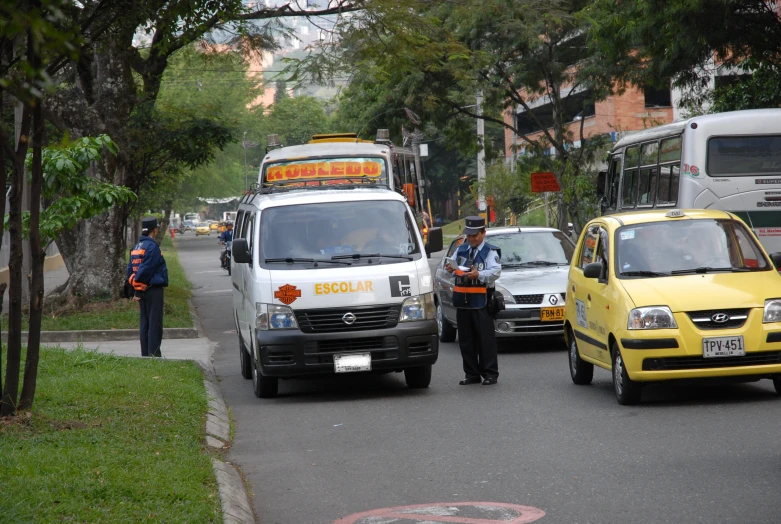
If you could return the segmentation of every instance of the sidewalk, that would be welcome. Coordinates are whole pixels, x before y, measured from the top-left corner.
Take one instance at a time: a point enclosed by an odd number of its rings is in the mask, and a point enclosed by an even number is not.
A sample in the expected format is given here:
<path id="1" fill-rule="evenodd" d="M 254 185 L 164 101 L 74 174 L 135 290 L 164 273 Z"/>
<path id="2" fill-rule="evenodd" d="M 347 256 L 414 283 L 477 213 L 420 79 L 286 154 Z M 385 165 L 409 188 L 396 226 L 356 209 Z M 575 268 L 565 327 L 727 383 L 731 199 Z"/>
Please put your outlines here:
<path id="1" fill-rule="evenodd" d="M 63 263 L 54 269 L 49 270 L 44 272 L 44 291 L 45 295 L 49 293 L 54 289 L 63 284 L 69 279 L 69 272 Z M 7 316 L 8 310 L 8 290 L 2 295 L 2 314 Z"/>
<path id="2" fill-rule="evenodd" d="M 187 339 L 164 339 L 161 348 L 162 358 L 174 360 L 193 360 L 198 362 L 207 369 L 211 369 L 213 349 L 213 344 L 206 338 L 191 338 Z M 101 353 L 132 357 L 141 357 L 140 342 L 136 340 L 130 341 L 108 341 L 79 343 L 75 342 L 61 342 L 43 343 L 42 345 L 67 349 L 73 349 L 80 346 L 87 350 L 94 350 Z"/>

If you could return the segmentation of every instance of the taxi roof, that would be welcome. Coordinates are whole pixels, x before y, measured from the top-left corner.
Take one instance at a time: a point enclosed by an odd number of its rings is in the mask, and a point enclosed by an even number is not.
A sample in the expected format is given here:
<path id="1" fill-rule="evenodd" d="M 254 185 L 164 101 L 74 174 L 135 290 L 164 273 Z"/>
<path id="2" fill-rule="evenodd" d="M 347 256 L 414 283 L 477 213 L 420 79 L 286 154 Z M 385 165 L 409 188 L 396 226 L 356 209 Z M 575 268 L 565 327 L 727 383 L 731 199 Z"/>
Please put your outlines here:
<path id="1" fill-rule="evenodd" d="M 248 201 L 240 204 L 239 209 L 243 209 L 246 205 L 260 210 L 272 207 L 317 203 L 346 202 L 378 200 L 398 201 L 406 203 L 406 198 L 392 190 L 381 188 L 353 188 L 346 189 L 331 189 L 317 190 L 309 189 L 289 190 L 285 192 L 265 194 L 258 193 Z"/>
<path id="2" fill-rule="evenodd" d="M 613 214 L 600 217 L 602 219 L 613 219 L 613 223 L 618 227 L 622 225 L 634 225 L 643 223 L 681 220 L 712 219 L 731 219 L 737 217 L 727 212 L 719 210 L 693 209 L 650 209 L 645 211 L 637 211 Z M 666 216 L 672 211 L 678 211 L 683 212 L 684 216 L 676 217 Z"/>
<path id="3" fill-rule="evenodd" d="M 264 158 L 263 163 L 286 161 L 312 157 L 337 156 L 343 155 L 348 156 L 359 156 L 363 155 L 372 156 L 386 155 L 390 150 L 389 145 L 361 142 L 340 142 L 325 142 L 284 147 L 272 150 L 267 153 Z"/>

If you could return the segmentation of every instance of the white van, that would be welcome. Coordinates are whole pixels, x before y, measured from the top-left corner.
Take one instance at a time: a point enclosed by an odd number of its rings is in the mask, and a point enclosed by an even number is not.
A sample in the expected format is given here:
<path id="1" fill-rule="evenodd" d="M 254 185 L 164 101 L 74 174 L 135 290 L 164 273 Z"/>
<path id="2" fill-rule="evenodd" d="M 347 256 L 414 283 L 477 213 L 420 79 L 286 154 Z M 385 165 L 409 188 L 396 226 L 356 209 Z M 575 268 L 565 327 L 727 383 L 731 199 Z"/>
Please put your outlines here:
<path id="1" fill-rule="evenodd" d="M 409 388 L 428 388 L 432 366 L 439 356 L 432 279 L 421 235 L 406 199 L 395 191 L 380 187 L 340 186 L 339 190 L 297 186 L 270 192 L 250 192 L 243 197 L 237 212 L 232 251 L 233 310 L 240 342 L 241 374 L 252 379 L 256 396 L 264 398 L 277 395 L 278 379 L 335 373 L 404 371 Z"/>

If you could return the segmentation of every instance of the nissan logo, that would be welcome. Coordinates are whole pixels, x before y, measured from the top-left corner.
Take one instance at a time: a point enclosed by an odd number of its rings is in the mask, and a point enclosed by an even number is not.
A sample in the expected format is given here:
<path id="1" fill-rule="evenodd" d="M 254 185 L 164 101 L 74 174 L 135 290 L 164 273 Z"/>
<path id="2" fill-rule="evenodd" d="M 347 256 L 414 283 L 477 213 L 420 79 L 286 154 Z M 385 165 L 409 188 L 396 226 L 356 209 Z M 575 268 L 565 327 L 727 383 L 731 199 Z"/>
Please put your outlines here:
<path id="1" fill-rule="evenodd" d="M 551 305 L 553 305 L 557 304 L 558 300 L 555 295 L 551 295 L 549 298 L 549 301 Z"/>
<path id="2" fill-rule="evenodd" d="M 355 323 L 357 319 L 355 315 L 349 312 L 342 317 L 342 321 L 347 325 L 351 325 Z"/>
<path id="3" fill-rule="evenodd" d="M 724 323 L 729 321 L 730 320 L 730 316 L 724 313 L 717 313 L 711 316 L 711 320 L 716 323 Z"/>

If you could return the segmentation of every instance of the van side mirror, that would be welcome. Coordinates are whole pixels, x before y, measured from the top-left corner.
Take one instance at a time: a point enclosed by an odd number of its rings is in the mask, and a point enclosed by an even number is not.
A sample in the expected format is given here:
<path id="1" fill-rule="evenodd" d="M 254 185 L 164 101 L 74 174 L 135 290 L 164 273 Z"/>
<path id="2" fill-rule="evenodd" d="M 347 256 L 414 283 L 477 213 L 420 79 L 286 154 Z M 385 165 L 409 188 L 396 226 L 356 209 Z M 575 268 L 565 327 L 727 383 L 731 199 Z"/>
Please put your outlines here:
<path id="1" fill-rule="evenodd" d="M 602 262 L 594 262 L 586 265 L 583 271 L 586 278 L 595 278 L 599 279 L 602 276 L 604 267 Z"/>
<path id="2" fill-rule="evenodd" d="M 430 258 L 431 253 L 439 252 L 439 251 L 443 250 L 443 237 L 442 228 L 436 227 L 434 228 L 429 228 L 428 231 L 427 242 L 425 248 L 426 255 Z"/>
<path id="3" fill-rule="evenodd" d="M 246 239 L 241 238 L 239 239 L 234 239 L 232 242 L 232 255 L 234 262 L 244 264 L 252 262 L 252 259 L 248 244 Z"/>
<path id="4" fill-rule="evenodd" d="M 596 188 L 596 192 L 598 199 L 602 199 L 605 195 L 606 181 L 607 171 L 599 171 L 597 178 Z"/>
<path id="5" fill-rule="evenodd" d="M 770 256 L 772 262 L 777 270 L 781 271 L 781 252 L 774 252 L 776 253 L 771 253 Z"/>

